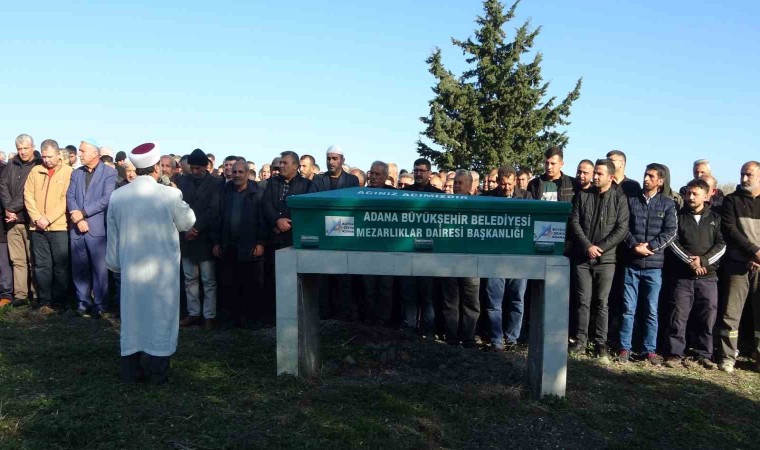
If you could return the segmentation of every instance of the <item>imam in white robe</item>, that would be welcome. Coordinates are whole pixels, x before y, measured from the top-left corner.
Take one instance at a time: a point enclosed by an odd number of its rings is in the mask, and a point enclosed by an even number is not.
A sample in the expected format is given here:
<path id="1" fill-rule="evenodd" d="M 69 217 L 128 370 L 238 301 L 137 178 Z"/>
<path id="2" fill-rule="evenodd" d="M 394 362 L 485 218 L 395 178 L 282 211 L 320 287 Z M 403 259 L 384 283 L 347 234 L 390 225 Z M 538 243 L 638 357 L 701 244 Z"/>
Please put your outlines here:
<path id="1" fill-rule="evenodd" d="M 181 192 L 177 189 L 159 184 L 150 176 L 139 176 L 128 184 L 114 191 L 110 199 L 107 214 L 107 246 L 106 265 L 110 271 L 121 273 L 121 356 L 127 356 L 141 351 L 154 356 L 170 356 L 176 351 L 179 323 L 180 281 L 180 252 L 178 232 L 190 230 L 196 219 L 192 210 L 182 199 Z"/>

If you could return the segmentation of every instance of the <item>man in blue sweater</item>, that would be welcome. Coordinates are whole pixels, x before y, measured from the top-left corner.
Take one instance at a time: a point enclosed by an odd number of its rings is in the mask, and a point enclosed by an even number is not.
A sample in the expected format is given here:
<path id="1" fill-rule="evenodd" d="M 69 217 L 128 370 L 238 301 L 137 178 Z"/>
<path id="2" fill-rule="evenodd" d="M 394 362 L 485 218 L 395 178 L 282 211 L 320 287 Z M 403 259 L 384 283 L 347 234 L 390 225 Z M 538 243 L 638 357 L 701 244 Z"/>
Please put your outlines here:
<path id="1" fill-rule="evenodd" d="M 629 210 L 629 231 L 623 245 L 627 247 L 626 262 L 624 271 L 623 314 L 620 335 L 619 361 L 624 363 L 628 361 L 631 355 L 634 318 L 639 302 L 644 303 L 644 322 L 641 326 L 643 341 L 643 355 L 646 360 L 655 365 L 660 365 L 661 359 L 656 354 L 656 342 L 658 327 L 658 301 L 662 280 L 662 270 L 664 259 L 664 251 L 677 236 L 677 222 L 675 202 L 661 193 L 665 185 L 666 169 L 660 164 L 653 163 L 646 167 L 642 190 L 639 194 L 628 198 Z"/>

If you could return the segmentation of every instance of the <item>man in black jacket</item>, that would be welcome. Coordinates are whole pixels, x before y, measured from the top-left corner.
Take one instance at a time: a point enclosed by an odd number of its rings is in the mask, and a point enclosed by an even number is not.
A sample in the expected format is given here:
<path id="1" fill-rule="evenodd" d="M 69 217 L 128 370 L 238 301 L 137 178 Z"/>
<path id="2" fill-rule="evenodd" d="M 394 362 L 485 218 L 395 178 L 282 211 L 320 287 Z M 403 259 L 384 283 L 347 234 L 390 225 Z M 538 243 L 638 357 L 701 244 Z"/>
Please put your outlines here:
<path id="1" fill-rule="evenodd" d="M 511 279 L 494 278 L 486 280 L 486 311 L 489 324 L 489 337 L 491 342 L 490 349 L 497 351 L 504 349 L 506 340 L 506 348 L 513 348 L 516 344 L 521 332 L 524 309 L 524 302 L 527 285 L 527 279 Z M 530 192 L 523 190 L 516 186 L 516 173 L 514 168 L 508 164 L 498 169 L 496 177 L 496 188 L 483 193 L 483 196 L 490 196 L 508 199 L 532 199 Z M 509 303 L 506 324 L 504 328 L 503 301 L 506 290 Z"/>
<path id="2" fill-rule="evenodd" d="M 400 283 L 401 299 L 404 313 L 403 326 L 408 332 L 416 332 L 424 336 L 433 332 L 435 323 L 435 315 L 433 303 L 433 279 L 429 277 L 402 277 Z M 431 170 L 431 162 L 424 158 L 420 158 L 415 161 L 413 170 L 414 184 L 404 187 L 403 190 L 421 192 L 444 193 L 439 189 L 430 184 Z"/>
<path id="3" fill-rule="evenodd" d="M 293 151 L 281 152 L 280 171 L 276 176 L 270 177 L 267 181 L 262 200 L 263 218 L 268 238 L 265 248 L 265 261 L 264 265 L 265 275 L 264 287 L 268 306 L 275 302 L 275 251 L 293 245 L 293 240 L 291 220 L 291 210 L 287 203 L 287 198 L 293 195 L 306 194 L 310 186 L 310 181 L 298 174 L 299 156 Z"/>
<path id="4" fill-rule="evenodd" d="M 337 145 L 332 145 L 327 149 L 326 160 L 328 172 L 327 173 L 315 175 L 311 181 L 311 185 L 308 193 L 319 192 L 337 189 L 355 187 L 360 187 L 359 181 L 357 177 L 343 171 L 343 166 L 345 162 L 344 154 L 342 148 Z"/>
<path id="5" fill-rule="evenodd" d="M 14 299 L 13 306 L 21 306 L 28 303 L 31 285 L 31 266 L 30 243 L 27 228 L 29 222 L 24 203 L 24 190 L 26 179 L 32 168 L 41 162 L 35 153 L 33 137 L 23 134 L 16 138 L 17 155 L 9 163 L 0 177 L 0 201 L 5 209 L 4 216 L 4 222 L 7 232 L 8 251 L 13 268 Z"/>
<path id="6" fill-rule="evenodd" d="M 573 244 L 571 256 L 574 264 L 573 275 L 578 297 L 577 311 L 573 311 L 577 318 L 576 340 L 569 349 L 573 352 L 585 352 L 587 346 L 592 305 L 594 310 L 594 351 L 596 356 L 605 360 L 609 360 L 609 351 L 606 345 L 608 328 L 608 299 L 615 271 L 616 259 L 616 247 L 626 236 L 628 232 L 629 210 L 626 198 L 622 192 L 612 188 L 612 180 L 615 168 L 613 162 L 607 159 L 596 160 L 593 177 L 593 186 L 586 190 L 579 191 L 573 198 L 573 207 L 569 222 L 569 237 Z"/>
<path id="7" fill-rule="evenodd" d="M 12 268 L 8 254 L 7 233 L 5 226 L 0 223 L 0 307 L 11 306 L 13 295 L 13 285 Z M 0 161 L 0 179 L 2 178 L 2 174 L 7 167 L 5 162 Z M 0 202 L 0 217 L 4 217 L 4 206 Z"/>
<path id="8" fill-rule="evenodd" d="M 726 196 L 722 206 L 722 232 L 727 245 L 727 249 L 722 268 L 726 289 L 722 289 L 723 296 L 720 326 L 722 359 L 719 368 L 727 372 L 733 372 L 738 341 L 738 329 L 745 302 L 748 298 L 751 303 L 754 317 L 755 345 L 755 354 L 760 350 L 760 162 L 750 160 L 741 167 L 741 183 L 735 192 Z M 760 356 L 756 356 L 757 369 L 760 369 Z"/>
<path id="9" fill-rule="evenodd" d="M 256 182 L 248 180 L 248 167 L 246 161 L 237 161 L 228 169 L 232 178 L 224 187 L 220 203 L 218 225 L 213 236 L 213 255 L 220 259 L 220 283 L 222 294 L 221 298 L 235 325 L 243 326 L 253 319 L 263 319 L 262 314 L 271 314 L 273 310 L 272 305 L 266 303 L 259 296 L 263 290 L 264 274 L 263 257 L 267 233 L 262 212 L 262 192 Z"/>
<path id="10" fill-rule="evenodd" d="M 555 146 L 547 149 L 544 154 L 545 158 L 544 167 L 545 171 L 542 175 L 531 180 L 528 185 L 528 190 L 531 194 L 533 199 L 548 201 L 560 201 L 571 202 L 575 193 L 578 189 L 576 180 L 562 173 L 561 169 L 564 165 L 563 156 L 563 150 Z"/>
<path id="11" fill-rule="evenodd" d="M 716 369 L 716 364 L 711 361 L 713 346 L 712 330 L 716 319 L 717 311 L 718 291 L 716 270 L 720 259 L 725 252 L 726 247 L 720 230 L 721 222 L 720 216 L 710 208 L 708 200 L 709 186 L 704 180 L 696 179 L 688 183 L 685 189 L 686 197 L 686 206 L 678 213 L 678 234 L 666 255 L 665 272 L 672 280 L 672 295 L 670 299 L 671 310 L 665 346 L 666 360 L 664 364 L 668 367 L 676 367 L 683 362 L 686 340 L 686 329 L 690 314 L 694 314 L 693 323 L 698 328 L 693 331 L 696 336 L 694 349 L 698 356 L 696 361 L 706 369 Z"/>
<path id="12" fill-rule="evenodd" d="M 324 319 L 335 316 L 339 319 L 349 321 L 355 319 L 355 314 L 352 293 L 352 275 L 320 275 L 319 280 L 320 315 Z M 355 187 L 360 187 L 359 179 L 355 176 L 344 171 L 343 166 L 345 162 L 344 153 L 341 147 L 337 145 L 332 145 L 327 150 L 326 155 L 327 173 L 315 175 L 311 182 L 309 193 Z M 331 295 L 332 287 L 338 291 L 337 299 L 333 300 Z"/>
<path id="13" fill-rule="evenodd" d="M 219 218 L 219 205 L 222 180 L 212 176 L 207 172 L 208 158 L 201 149 L 195 149 L 188 157 L 190 173 L 177 178 L 177 184 L 183 196 L 183 200 L 189 205 L 195 214 L 196 222 L 190 230 L 180 234 L 180 245 L 182 257 L 182 268 L 184 273 L 188 315 L 180 322 L 180 326 L 188 326 L 200 322 L 202 315 L 206 329 L 212 329 L 217 312 L 217 290 L 216 269 L 212 249 L 212 241 L 211 236 Z M 202 310 L 198 283 L 202 283 L 204 293 Z M 165 163 L 162 156 L 161 164 Z"/>

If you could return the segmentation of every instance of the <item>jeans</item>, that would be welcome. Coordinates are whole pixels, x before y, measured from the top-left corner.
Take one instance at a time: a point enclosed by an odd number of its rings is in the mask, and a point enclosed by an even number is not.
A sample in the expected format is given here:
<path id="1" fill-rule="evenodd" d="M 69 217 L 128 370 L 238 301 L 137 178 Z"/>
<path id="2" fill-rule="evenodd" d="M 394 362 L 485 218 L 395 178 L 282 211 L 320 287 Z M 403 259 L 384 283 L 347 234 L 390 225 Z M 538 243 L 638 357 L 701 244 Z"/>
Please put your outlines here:
<path id="1" fill-rule="evenodd" d="M 631 351 L 634 319 L 639 301 L 645 306 L 645 322 L 642 327 L 643 345 L 643 353 L 655 353 L 656 345 L 658 326 L 658 302 L 659 294 L 662 283 L 662 269 L 640 269 L 632 267 L 625 267 L 624 274 L 623 313 L 620 334 L 620 349 Z"/>
<path id="2" fill-rule="evenodd" d="M 606 345 L 608 329 L 608 299 L 612 285 L 615 271 L 615 264 L 591 264 L 587 262 L 575 265 L 573 275 L 575 279 L 578 303 L 577 308 L 577 319 L 576 323 L 577 329 L 575 335 L 579 345 L 585 346 L 588 341 L 589 329 L 592 307 L 595 314 L 595 322 L 593 327 L 595 344 Z"/>
<path id="3" fill-rule="evenodd" d="M 495 278 L 488 279 L 486 288 L 487 300 L 486 310 L 490 327 L 489 336 L 492 344 L 499 348 L 503 347 L 503 340 L 506 334 L 506 341 L 510 344 L 516 343 L 520 335 L 524 309 L 524 302 L 527 285 L 527 279 L 507 279 Z M 504 329 L 502 307 L 505 291 L 509 302 L 506 329 Z"/>
<path id="4" fill-rule="evenodd" d="M 69 273 L 69 240 L 67 231 L 29 231 L 33 257 L 34 269 L 40 305 L 53 305 L 61 307 L 65 306 L 68 289 Z"/>
<path id="5" fill-rule="evenodd" d="M 689 330 L 695 334 L 694 349 L 698 355 L 711 359 L 713 349 L 713 337 L 712 330 L 716 319 L 717 311 L 718 292 L 717 279 L 676 279 L 673 283 L 672 295 L 670 301 L 671 306 L 666 343 L 666 353 L 671 356 L 683 357 L 686 346 L 686 338 L 687 324 L 691 315 L 693 321 L 692 326 L 697 329 Z"/>
<path id="6" fill-rule="evenodd" d="M 188 258 L 182 258 L 182 267 L 185 279 L 185 288 L 187 299 L 187 308 L 189 316 L 200 317 L 201 313 L 201 303 L 199 293 L 199 279 L 203 286 L 204 295 L 203 306 L 203 317 L 207 319 L 212 319 L 216 317 L 217 310 L 216 306 L 217 294 L 217 286 L 215 270 L 215 262 L 212 260 L 195 262 Z"/>
<path id="7" fill-rule="evenodd" d="M 433 304 L 433 277 L 400 277 L 401 297 L 402 303 L 404 310 L 404 316 L 403 321 L 405 326 L 409 328 L 418 328 L 422 334 L 433 333 L 435 325 L 435 314 Z"/>

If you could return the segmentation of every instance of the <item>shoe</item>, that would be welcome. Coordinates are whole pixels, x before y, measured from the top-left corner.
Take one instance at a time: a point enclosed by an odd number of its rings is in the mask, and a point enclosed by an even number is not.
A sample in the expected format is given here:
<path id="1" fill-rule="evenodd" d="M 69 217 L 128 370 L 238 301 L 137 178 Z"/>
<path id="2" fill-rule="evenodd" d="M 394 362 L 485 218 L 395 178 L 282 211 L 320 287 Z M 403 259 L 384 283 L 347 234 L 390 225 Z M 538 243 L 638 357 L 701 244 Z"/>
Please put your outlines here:
<path id="1" fill-rule="evenodd" d="M 113 319 L 113 317 L 110 313 L 103 311 L 98 311 L 92 315 L 94 319 L 111 320 Z"/>
<path id="2" fill-rule="evenodd" d="M 660 356 L 653 352 L 648 352 L 645 357 L 646 361 L 647 361 L 654 366 L 660 366 L 662 363 L 662 359 Z"/>
<path id="3" fill-rule="evenodd" d="M 596 344 L 594 352 L 595 356 L 601 363 L 606 364 L 610 363 L 610 357 L 609 350 L 607 346 L 603 344 Z"/>
<path id="4" fill-rule="evenodd" d="M 631 355 L 629 350 L 620 350 L 618 353 L 617 360 L 619 363 L 626 364 L 630 362 Z"/>
<path id="5" fill-rule="evenodd" d="M 713 370 L 717 368 L 719 366 L 712 361 L 708 358 L 703 356 L 697 359 L 697 364 L 708 370 Z"/>
<path id="6" fill-rule="evenodd" d="M 586 348 L 586 344 L 579 341 L 576 341 L 568 347 L 568 352 L 572 354 L 585 354 L 587 349 Z"/>
<path id="7" fill-rule="evenodd" d="M 507 342 L 505 345 L 503 350 L 509 352 L 509 351 L 513 351 L 517 349 L 518 345 L 516 342 L 511 342 L 513 343 Z"/>
<path id="8" fill-rule="evenodd" d="M 0 298 L 0 308 L 5 307 L 11 305 L 12 301 L 11 299 L 7 298 Z"/>
<path id="9" fill-rule="evenodd" d="M 25 306 L 29 304 L 29 300 L 28 299 L 14 298 L 12 302 L 11 303 L 11 307 L 20 307 Z"/>
<path id="10" fill-rule="evenodd" d="M 216 326 L 215 321 L 214 319 L 204 319 L 204 329 L 208 331 L 214 330 Z"/>
<path id="11" fill-rule="evenodd" d="M 183 319 L 179 322 L 179 326 L 184 327 L 191 326 L 200 323 L 201 319 L 199 316 L 195 316 L 189 315 Z"/>
<path id="12" fill-rule="evenodd" d="M 672 356 L 666 358 L 663 365 L 668 368 L 674 369 L 684 365 L 684 363 L 685 359 L 676 356 Z"/>
<path id="13" fill-rule="evenodd" d="M 77 309 L 75 312 L 76 315 L 81 318 L 86 319 L 90 319 L 91 317 L 90 313 L 86 310 L 82 309 Z"/>
<path id="14" fill-rule="evenodd" d="M 735 364 L 733 360 L 724 360 L 718 365 L 718 369 L 727 373 L 733 373 L 735 369 L 734 366 Z"/>
<path id="15" fill-rule="evenodd" d="M 42 305 L 38 310 L 39 313 L 47 316 L 55 314 L 56 312 L 53 308 L 48 305 Z"/>

